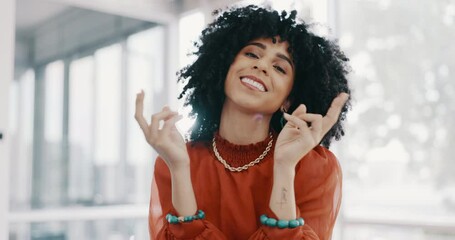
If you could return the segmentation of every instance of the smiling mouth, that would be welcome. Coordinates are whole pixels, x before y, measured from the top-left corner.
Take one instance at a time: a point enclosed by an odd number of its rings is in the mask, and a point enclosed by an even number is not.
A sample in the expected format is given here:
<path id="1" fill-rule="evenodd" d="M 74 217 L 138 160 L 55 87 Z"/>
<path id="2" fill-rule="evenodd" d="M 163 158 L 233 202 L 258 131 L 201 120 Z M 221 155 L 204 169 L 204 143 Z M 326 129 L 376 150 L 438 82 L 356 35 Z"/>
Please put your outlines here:
<path id="1" fill-rule="evenodd" d="M 257 90 L 261 92 L 267 92 L 267 89 L 264 84 L 251 77 L 240 77 L 241 82 L 247 85 L 247 86 Z"/>

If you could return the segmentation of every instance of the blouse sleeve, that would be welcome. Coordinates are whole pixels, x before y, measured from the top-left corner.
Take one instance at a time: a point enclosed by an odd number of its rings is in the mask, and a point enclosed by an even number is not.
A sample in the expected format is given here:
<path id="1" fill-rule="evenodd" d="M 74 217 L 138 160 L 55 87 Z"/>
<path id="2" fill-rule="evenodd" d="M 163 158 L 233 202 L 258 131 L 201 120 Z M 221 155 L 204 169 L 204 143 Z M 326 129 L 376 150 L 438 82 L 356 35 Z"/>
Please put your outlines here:
<path id="1" fill-rule="evenodd" d="M 339 210 L 341 202 L 342 172 L 338 161 L 334 155 L 326 148 L 319 146 L 304 157 L 296 167 L 295 190 L 297 209 L 297 217 L 302 217 L 305 222 L 304 226 L 292 229 L 279 229 L 275 227 L 261 226 L 250 238 L 250 240 L 277 239 L 316 240 L 327 240 L 331 239 L 333 229 Z M 276 219 L 276 216 L 269 208 L 266 214 Z"/>
<path id="2" fill-rule="evenodd" d="M 172 198 L 171 179 L 169 169 L 162 159 L 158 157 L 155 163 L 154 176 L 152 183 L 149 211 L 149 227 L 150 239 L 155 240 L 168 240 L 189 239 L 193 239 L 197 240 L 201 239 L 225 240 L 226 238 L 223 233 L 207 220 L 198 220 L 186 223 L 173 224 L 169 224 L 164 216 L 169 213 L 176 215 L 176 212 L 172 205 Z"/>

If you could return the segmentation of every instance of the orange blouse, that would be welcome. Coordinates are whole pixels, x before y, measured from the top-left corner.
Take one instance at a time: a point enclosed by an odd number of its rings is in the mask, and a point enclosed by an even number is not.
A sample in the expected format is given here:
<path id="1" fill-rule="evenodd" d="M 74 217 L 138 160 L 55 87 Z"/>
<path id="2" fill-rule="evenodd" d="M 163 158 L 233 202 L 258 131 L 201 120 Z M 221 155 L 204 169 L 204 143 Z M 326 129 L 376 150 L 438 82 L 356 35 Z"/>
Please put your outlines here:
<path id="1" fill-rule="evenodd" d="M 172 205 L 170 172 L 166 164 L 159 156 L 156 160 L 149 215 L 149 227 L 151 239 L 161 240 L 180 239 L 205 239 L 218 240 L 223 239 L 242 240 L 283 239 L 326 240 L 330 239 L 340 205 L 342 176 L 340 166 L 335 156 L 327 149 L 321 146 L 316 147 L 304 157 L 296 166 L 295 184 L 295 193 L 297 208 L 297 216 L 304 218 L 305 222 L 304 226 L 292 229 L 282 229 L 262 225 L 258 219 L 263 213 L 270 217 L 277 218 L 268 206 L 273 182 L 273 148 L 260 163 L 242 172 L 232 172 L 228 170 L 215 158 L 210 142 L 187 143 L 188 152 L 190 157 L 191 178 L 198 207 L 204 211 L 206 216 L 204 220 L 197 220 L 189 223 L 169 224 L 164 217 L 168 212 L 177 215 Z M 247 145 L 235 145 L 216 135 L 217 148 L 221 156 L 233 167 L 243 166 L 256 158 L 263 152 L 267 145 L 268 139 L 258 143 Z"/>

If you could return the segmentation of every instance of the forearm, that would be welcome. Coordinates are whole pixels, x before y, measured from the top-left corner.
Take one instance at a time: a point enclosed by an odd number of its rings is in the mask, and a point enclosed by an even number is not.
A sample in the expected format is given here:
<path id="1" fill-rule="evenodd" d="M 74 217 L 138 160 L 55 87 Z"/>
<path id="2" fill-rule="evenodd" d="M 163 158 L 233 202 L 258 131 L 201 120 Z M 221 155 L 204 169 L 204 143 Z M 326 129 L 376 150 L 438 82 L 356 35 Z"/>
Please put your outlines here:
<path id="1" fill-rule="evenodd" d="M 274 168 L 273 183 L 271 196 L 269 206 L 272 211 L 277 215 L 278 219 L 283 220 L 289 220 L 296 219 L 296 205 L 294 187 L 295 167 L 286 165 L 283 165 L 275 163 Z"/>
<path id="2" fill-rule="evenodd" d="M 176 168 L 171 170 L 172 192 L 172 201 L 173 205 L 179 216 L 187 216 L 194 215 L 197 210 L 197 205 L 192 184 L 190 171 L 190 167 L 188 166 L 186 167 L 182 167 Z"/>

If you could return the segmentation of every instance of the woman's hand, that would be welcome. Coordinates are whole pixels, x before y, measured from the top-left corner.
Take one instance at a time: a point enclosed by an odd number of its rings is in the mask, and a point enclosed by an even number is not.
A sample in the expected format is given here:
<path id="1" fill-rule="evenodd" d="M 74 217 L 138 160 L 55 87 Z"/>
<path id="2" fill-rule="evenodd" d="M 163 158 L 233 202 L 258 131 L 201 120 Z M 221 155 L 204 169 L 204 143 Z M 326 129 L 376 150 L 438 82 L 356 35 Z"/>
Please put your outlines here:
<path id="1" fill-rule="evenodd" d="M 184 140 L 175 126 L 175 123 L 183 117 L 176 112 L 171 111 L 168 107 L 164 107 L 161 112 L 152 115 L 150 126 L 143 115 L 143 106 L 144 92 L 142 91 L 138 95 L 137 93 L 135 118 L 138 122 L 144 134 L 147 141 L 158 153 L 166 163 L 171 173 L 172 191 L 172 203 L 177 212 L 181 216 L 186 216 L 193 215 L 197 209 L 197 205 L 191 180 L 189 164 L 189 157 Z M 163 121 L 163 126 L 160 128 L 160 121 Z"/>
<path id="2" fill-rule="evenodd" d="M 182 167 L 189 167 L 189 158 L 185 142 L 181 135 L 174 124 L 182 118 L 178 113 L 170 110 L 167 106 L 162 109 L 162 111 L 152 115 L 151 122 L 149 125 L 143 115 L 143 106 L 144 92 L 138 93 L 136 99 L 136 105 L 135 118 L 139 124 L 143 132 L 147 142 L 154 148 L 163 159 L 171 170 Z M 164 123 L 160 128 L 160 122 L 163 121 Z"/>
<path id="3" fill-rule="evenodd" d="M 318 114 L 306 113 L 306 106 L 302 104 L 290 115 L 285 112 L 284 117 L 288 122 L 283 128 L 279 135 L 276 143 L 274 155 L 275 163 L 279 165 L 293 168 L 299 161 L 305 155 L 321 142 L 322 139 L 337 121 L 340 113 L 349 96 L 347 93 L 341 93 L 333 100 L 330 108 L 325 116 Z"/>

